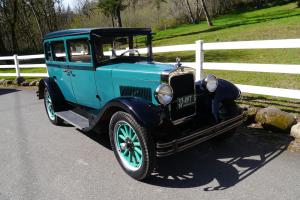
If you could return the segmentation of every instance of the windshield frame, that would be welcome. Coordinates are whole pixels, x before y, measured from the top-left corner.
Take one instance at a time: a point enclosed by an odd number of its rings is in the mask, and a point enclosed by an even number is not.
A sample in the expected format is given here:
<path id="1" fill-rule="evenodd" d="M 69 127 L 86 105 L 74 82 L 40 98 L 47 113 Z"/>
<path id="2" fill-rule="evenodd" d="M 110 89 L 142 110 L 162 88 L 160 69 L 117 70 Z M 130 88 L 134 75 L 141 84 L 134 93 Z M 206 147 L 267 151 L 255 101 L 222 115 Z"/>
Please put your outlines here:
<path id="1" fill-rule="evenodd" d="M 122 63 L 126 62 L 131 63 L 140 62 L 142 61 L 151 62 L 153 61 L 152 42 L 152 32 L 145 34 L 113 34 L 107 35 L 103 34 L 99 35 L 94 33 L 91 34 L 91 38 L 92 54 L 94 66 L 98 67 L 101 66 L 112 64 Z M 106 60 L 98 61 L 96 58 L 96 44 L 97 38 L 110 37 L 126 37 L 131 38 L 138 36 L 146 36 L 146 46 L 141 49 L 147 49 L 147 54 L 143 54 L 139 56 L 117 56 L 117 57 Z M 137 48 L 133 48 L 133 42 L 135 42 L 131 39 L 129 39 L 128 42 L 129 49 L 135 49 Z"/>

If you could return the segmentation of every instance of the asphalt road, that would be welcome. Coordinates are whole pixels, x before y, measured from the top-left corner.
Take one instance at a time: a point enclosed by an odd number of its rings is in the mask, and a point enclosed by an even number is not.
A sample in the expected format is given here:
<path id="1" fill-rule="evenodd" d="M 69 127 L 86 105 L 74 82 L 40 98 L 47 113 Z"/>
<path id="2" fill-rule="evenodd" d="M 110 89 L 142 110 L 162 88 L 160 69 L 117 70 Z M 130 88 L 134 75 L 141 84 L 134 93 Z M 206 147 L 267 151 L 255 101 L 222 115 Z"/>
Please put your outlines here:
<path id="1" fill-rule="evenodd" d="M 191 150 L 158 161 L 157 171 L 145 182 L 137 182 L 126 175 L 119 166 L 106 140 L 94 134 L 85 135 L 71 126 L 57 127 L 49 122 L 45 113 L 42 101 L 37 100 L 34 91 L 24 91 L 0 89 L 0 200 L 42 200 L 46 199 L 53 200 L 57 199 L 66 200 L 82 200 L 95 199 L 99 200 L 114 199 L 147 199 L 151 200 L 168 199 L 253 199 L 300 199 L 300 154 L 284 151 L 290 141 L 286 136 L 270 134 L 263 131 L 247 128 L 240 128 L 235 136 L 226 142 L 220 143 L 207 142 Z"/>

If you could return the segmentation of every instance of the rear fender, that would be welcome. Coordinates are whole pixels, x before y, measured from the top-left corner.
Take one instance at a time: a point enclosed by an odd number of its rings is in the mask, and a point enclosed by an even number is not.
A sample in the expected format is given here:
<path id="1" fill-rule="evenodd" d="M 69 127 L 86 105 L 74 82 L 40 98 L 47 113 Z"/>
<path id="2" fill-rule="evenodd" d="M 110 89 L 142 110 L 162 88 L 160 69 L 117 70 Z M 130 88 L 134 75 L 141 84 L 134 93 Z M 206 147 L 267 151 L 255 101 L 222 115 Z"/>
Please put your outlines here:
<path id="1" fill-rule="evenodd" d="M 39 88 L 37 94 L 39 99 L 43 99 L 44 97 L 44 91 L 46 87 L 52 100 L 53 105 L 54 109 L 55 112 L 60 110 L 63 108 L 65 100 L 62 93 L 60 89 L 53 78 L 49 77 L 42 79 L 39 83 Z"/>

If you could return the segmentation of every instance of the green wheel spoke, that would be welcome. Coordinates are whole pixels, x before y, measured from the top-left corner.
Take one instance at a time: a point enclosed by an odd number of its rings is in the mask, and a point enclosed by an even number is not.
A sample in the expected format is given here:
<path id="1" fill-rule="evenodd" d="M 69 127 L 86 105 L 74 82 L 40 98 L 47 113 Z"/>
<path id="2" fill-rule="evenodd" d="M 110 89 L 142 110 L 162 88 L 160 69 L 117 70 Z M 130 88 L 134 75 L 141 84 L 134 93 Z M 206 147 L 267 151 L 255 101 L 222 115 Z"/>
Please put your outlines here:
<path id="1" fill-rule="evenodd" d="M 131 137 L 131 135 L 129 129 L 130 131 L 130 126 L 129 128 L 126 124 L 124 127 L 127 135 L 130 139 Z"/>
<path id="2" fill-rule="evenodd" d="M 121 127 L 120 129 L 122 133 L 125 137 L 128 137 L 128 135 L 125 130 L 124 131 Z"/>
<path id="3" fill-rule="evenodd" d="M 134 146 L 140 147 L 140 142 L 134 142 L 134 144 L 133 142 Z"/>
<path id="4" fill-rule="evenodd" d="M 142 152 L 140 148 L 138 147 L 134 147 L 135 152 L 140 153 L 138 154 L 142 155 Z"/>
<path id="5" fill-rule="evenodd" d="M 133 153 L 132 158 L 133 164 L 136 166 L 138 163 L 134 154 Z"/>
<path id="6" fill-rule="evenodd" d="M 127 148 L 123 153 L 124 157 L 125 156 L 129 153 L 129 150 Z"/>
<path id="7" fill-rule="evenodd" d="M 137 137 L 137 135 L 135 133 L 133 137 L 132 136 L 132 141 L 136 141 Z"/>
<path id="8" fill-rule="evenodd" d="M 136 152 L 134 152 L 135 156 L 135 158 L 136 158 L 138 163 L 140 163 L 141 159 L 141 156 Z"/>
<path id="9" fill-rule="evenodd" d="M 124 141 L 127 139 L 124 137 L 125 136 L 120 134 L 118 135 L 119 137 L 120 138 Z"/>

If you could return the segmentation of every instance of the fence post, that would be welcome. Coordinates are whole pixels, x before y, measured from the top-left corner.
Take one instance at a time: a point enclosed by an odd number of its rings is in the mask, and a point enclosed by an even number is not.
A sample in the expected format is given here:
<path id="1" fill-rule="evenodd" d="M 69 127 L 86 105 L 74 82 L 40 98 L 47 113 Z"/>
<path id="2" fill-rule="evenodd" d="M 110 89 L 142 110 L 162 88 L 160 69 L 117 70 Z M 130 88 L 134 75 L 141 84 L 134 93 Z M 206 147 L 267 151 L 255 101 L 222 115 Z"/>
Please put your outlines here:
<path id="1" fill-rule="evenodd" d="M 13 58 L 14 56 L 14 62 L 16 73 L 16 77 L 20 77 L 20 71 L 19 64 L 18 55 L 16 54 L 14 54 Z"/>
<path id="2" fill-rule="evenodd" d="M 202 40 L 198 40 L 197 42 L 196 40 L 196 58 L 195 56 L 196 64 L 196 81 L 197 81 L 201 80 L 203 72 L 204 53 L 203 46 L 203 42 Z"/>

